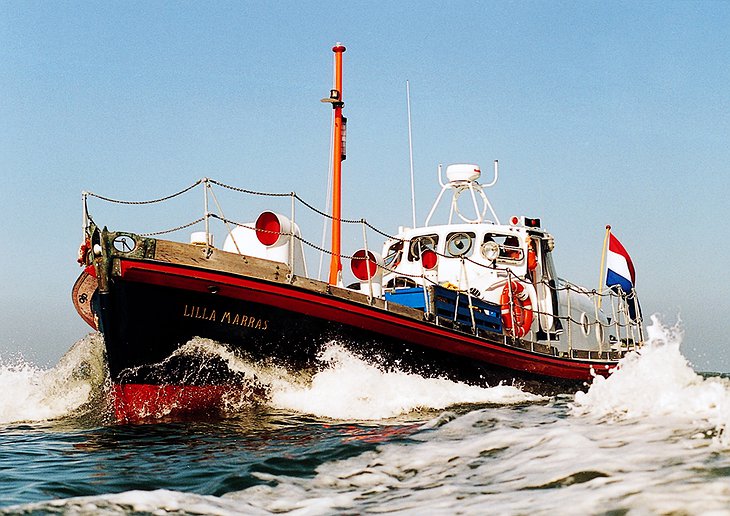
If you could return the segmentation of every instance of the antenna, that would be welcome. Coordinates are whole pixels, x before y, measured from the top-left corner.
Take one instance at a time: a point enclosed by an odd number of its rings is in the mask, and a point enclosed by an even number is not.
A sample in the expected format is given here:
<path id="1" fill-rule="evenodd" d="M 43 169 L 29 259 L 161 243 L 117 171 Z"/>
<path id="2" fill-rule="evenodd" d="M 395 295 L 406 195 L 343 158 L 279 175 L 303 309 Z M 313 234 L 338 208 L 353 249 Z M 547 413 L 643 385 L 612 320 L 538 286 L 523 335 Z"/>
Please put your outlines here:
<path id="1" fill-rule="evenodd" d="M 408 123 L 409 150 L 410 168 L 411 193 L 412 215 L 412 227 L 416 228 L 416 215 L 415 198 L 414 175 L 413 156 L 412 137 L 411 114 L 410 92 L 409 81 L 406 80 L 407 105 Z"/>

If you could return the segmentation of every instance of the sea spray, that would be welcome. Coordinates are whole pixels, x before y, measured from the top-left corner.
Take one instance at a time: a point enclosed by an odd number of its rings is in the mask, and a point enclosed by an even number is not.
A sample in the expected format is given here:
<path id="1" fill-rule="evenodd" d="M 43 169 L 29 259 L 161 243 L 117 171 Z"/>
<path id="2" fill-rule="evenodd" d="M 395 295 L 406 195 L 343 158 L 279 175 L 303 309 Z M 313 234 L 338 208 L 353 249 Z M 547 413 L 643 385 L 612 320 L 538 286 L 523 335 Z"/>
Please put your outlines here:
<path id="1" fill-rule="evenodd" d="M 258 405 L 331 419 L 374 421 L 416 412 L 440 410 L 454 405 L 473 404 L 507 405 L 539 401 L 545 399 L 506 385 L 484 388 L 451 381 L 444 378 L 427 378 L 395 370 L 384 371 L 350 352 L 336 342 L 327 344 L 319 356 L 322 366 L 318 371 L 291 371 L 272 361 L 256 361 L 235 354 L 224 345 L 210 339 L 194 338 L 176 350 L 173 356 L 192 355 L 221 359 L 231 371 L 241 374 L 247 381 L 241 388 L 227 393 L 220 417 L 235 417 Z M 74 344 L 54 368 L 41 369 L 22 360 L 0 363 L 0 391 L 7 394 L 0 399 L 0 423 L 29 422 L 81 416 L 100 424 L 111 423 L 111 398 L 102 337 L 98 334 L 92 334 Z"/>
<path id="2" fill-rule="evenodd" d="M 641 349 L 626 356 L 609 378 L 596 377 L 587 392 L 577 392 L 572 407 L 573 415 L 588 415 L 609 420 L 652 418 L 667 418 L 684 420 L 701 430 L 696 436 L 713 436 L 722 446 L 730 446 L 730 436 L 726 430 L 730 422 L 730 380 L 718 377 L 704 377 L 694 371 L 687 360 L 679 351 L 684 335 L 680 325 L 665 326 L 655 314 L 651 318 L 652 324 L 648 326 L 646 343 Z"/>
<path id="3" fill-rule="evenodd" d="M 607 379 L 597 378 L 586 393 L 559 396 L 544 403 L 532 403 L 515 409 L 508 406 L 479 407 L 465 414 L 446 413 L 425 424 L 405 442 L 393 441 L 354 457 L 320 465 L 313 479 L 266 473 L 254 473 L 264 483 L 226 496 L 274 512 L 300 511 L 308 513 L 388 511 L 417 512 L 428 506 L 430 512 L 482 514 L 485 506 L 494 514 L 601 514 L 606 512 L 648 514 L 726 514 L 730 492 L 727 480 L 729 468 L 724 432 L 730 388 L 726 379 L 705 377 L 694 372 L 679 351 L 682 335 L 679 327 L 666 327 L 655 318 L 647 333 L 649 342 L 640 353 L 628 355 L 617 372 Z"/>
<path id="4" fill-rule="evenodd" d="M 378 420 L 395 417 L 420 410 L 440 410 L 456 404 L 515 404 L 539 401 L 545 398 L 524 392 L 515 387 L 503 385 L 487 388 L 468 385 L 443 378 L 428 378 L 395 370 L 385 371 L 352 353 L 335 341 L 328 343 L 318 357 L 322 367 L 316 371 L 291 371 L 272 361 L 258 362 L 236 355 L 223 345 L 209 339 L 195 338 L 179 349 L 177 353 L 199 353 L 214 354 L 223 359 L 231 370 L 242 373 L 256 384 L 257 390 L 266 394 L 256 400 L 248 396 L 229 396 L 225 409 L 228 416 L 251 408 L 252 403 L 262 403 L 276 409 L 293 411 L 318 417 L 348 420 Z"/>
<path id="5" fill-rule="evenodd" d="M 11 362 L 0 361 L 0 423 L 29 422 L 50 420 L 75 415 L 80 416 L 87 412 L 94 412 L 103 419 L 106 408 L 106 386 L 107 372 L 105 363 L 103 341 L 99 334 L 91 334 L 76 343 L 61 359 L 57 365 L 49 369 L 41 369 L 21 359 L 17 359 Z"/>
<path id="6" fill-rule="evenodd" d="M 730 450 L 723 447 L 728 382 L 694 373 L 679 352 L 681 331 L 654 322 L 647 332 L 650 342 L 642 352 L 628 357 L 614 376 L 596 380 L 585 394 L 559 396 L 534 403 L 509 404 L 510 396 L 498 397 L 501 388 L 483 389 L 498 396 L 491 402 L 454 406 L 438 415 L 428 410 L 380 420 L 340 421 L 305 415 L 317 412 L 327 396 L 361 396 L 364 402 L 357 416 L 375 415 L 372 405 L 403 396 L 411 381 L 427 383 L 424 406 L 438 406 L 443 384 L 382 371 L 332 345 L 325 348 L 323 367 L 315 374 L 290 374 L 285 368 L 226 354 L 225 346 L 209 341 L 192 341 L 184 353 L 198 346 L 227 357 L 230 367 L 254 374 L 269 386 L 271 396 L 251 411 L 241 404 L 239 412 L 215 421 L 167 421 L 142 425 L 73 427 L 74 419 L 59 432 L 46 426 L 9 425 L 0 435 L 0 469 L 4 497 L 0 514 L 59 513 L 87 514 L 160 513 L 253 514 L 290 513 L 322 514 L 345 513 L 429 513 L 503 514 L 726 514 L 730 501 Z M 314 398 L 295 411 L 276 407 L 274 400 L 286 391 Z M 70 381 L 58 383 L 60 398 L 76 384 Z M 78 366 L 87 360 L 69 359 Z"/>
<path id="7" fill-rule="evenodd" d="M 278 408 L 292 410 L 317 416 L 339 419 L 375 420 L 394 417 L 421 409 L 438 410 L 457 404 L 475 403 L 484 404 L 513 404 L 537 401 L 544 398 L 523 392 L 515 387 L 502 385 L 489 388 L 478 387 L 441 378 L 428 378 L 399 371 L 384 371 L 349 352 L 339 344 L 330 342 L 318 357 L 327 366 L 314 375 L 310 383 L 303 385 L 299 382 L 278 384 L 272 389 L 271 404 Z"/>

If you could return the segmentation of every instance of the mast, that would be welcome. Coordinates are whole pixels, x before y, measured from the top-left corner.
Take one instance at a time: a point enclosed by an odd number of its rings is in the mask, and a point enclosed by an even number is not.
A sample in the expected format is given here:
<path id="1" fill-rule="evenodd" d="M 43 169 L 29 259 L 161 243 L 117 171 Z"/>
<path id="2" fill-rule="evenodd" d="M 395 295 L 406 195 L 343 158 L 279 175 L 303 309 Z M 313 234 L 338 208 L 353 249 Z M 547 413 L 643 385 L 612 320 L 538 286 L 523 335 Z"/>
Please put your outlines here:
<path id="1" fill-rule="evenodd" d="M 329 284 L 336 285 L 340 283 L 342 267 L 341 260 L 341 172 L 342 161 L 346 158 L 344 140 L 346 120 L 341 113 L 344 105 L 342 91 L 342 55 L 346 49 L 339 41 L 332 49 L 334 53 L 334 65 L 335 71 L 334 86 L 330 93 L 330 97 L 321 101 L 331 103 L 334 111 L 333 148 L 333 182 L 331 259 L 329 277 Z"/>

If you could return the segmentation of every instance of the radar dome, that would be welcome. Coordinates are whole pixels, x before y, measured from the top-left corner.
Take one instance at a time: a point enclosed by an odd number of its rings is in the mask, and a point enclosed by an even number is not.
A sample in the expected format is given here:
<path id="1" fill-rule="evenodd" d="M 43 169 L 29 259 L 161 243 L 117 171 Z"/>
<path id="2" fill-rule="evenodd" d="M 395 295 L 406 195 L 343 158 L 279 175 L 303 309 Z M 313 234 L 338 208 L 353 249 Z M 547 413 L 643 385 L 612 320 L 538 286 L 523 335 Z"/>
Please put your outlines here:
<path id="1" fill-rule="evenodd" d="M 447 166 L 446 175 L 450 182 L 470 182 L 477 181 L 481 174 L 479 166 L 474 164 L 454 164 Z"/>

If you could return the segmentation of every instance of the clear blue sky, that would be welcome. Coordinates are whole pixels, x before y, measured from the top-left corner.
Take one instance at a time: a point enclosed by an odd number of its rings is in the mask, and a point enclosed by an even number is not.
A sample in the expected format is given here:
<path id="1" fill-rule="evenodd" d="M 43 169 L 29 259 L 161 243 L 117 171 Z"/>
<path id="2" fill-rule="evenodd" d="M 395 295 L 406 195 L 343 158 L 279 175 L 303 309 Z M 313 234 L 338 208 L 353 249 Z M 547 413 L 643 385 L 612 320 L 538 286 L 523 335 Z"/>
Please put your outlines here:
<path id="1" fill-rule="evenodd" d="M 193 2 L 0 2 L 0 7 L 0 162 L 3 230 L 0 254 L 0 358 L 20 355 L 41 365 L 51 364 L 88 330 L 73 310 L 69 291 L 79 271 L 75 259 L 81 239 L 81 190 L 129 199 L 146 199 L 172 192 L 204 176 L 264 191 L 292 191 L 323 207 L 328 161 L 330 111 L 318 101 L 331 87 L 332 46 L 337 40 L 346 45 L 344 94 L 349 125 L 344 197 L 346 217 L 364 217 L 389 231 L 410 222 L 405 80 L 411 84 L 418 215 L 422 221 L 437 190 L 434 173 L 438 163 L 474 162 L 486 169 L 499 158 L 503 175 L 490 197 L 502 218 L 518 213 L 539 217 L 556 238 L 559 275 L 596 287 L 604 225 L 610 224 L 633 258 L 645 313 L 660 313 L 669 324 L 681 317 L 686 333 L 683 352 L 699 370 L 730 371 L 727 261 L 730 245 L 724 230 L 730 177 L 730 3 L 724 2 Z M 200 216 L 181 213 L 165 227 Z"/>

